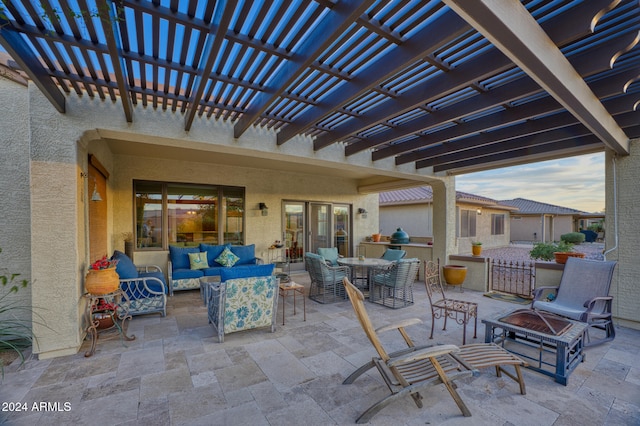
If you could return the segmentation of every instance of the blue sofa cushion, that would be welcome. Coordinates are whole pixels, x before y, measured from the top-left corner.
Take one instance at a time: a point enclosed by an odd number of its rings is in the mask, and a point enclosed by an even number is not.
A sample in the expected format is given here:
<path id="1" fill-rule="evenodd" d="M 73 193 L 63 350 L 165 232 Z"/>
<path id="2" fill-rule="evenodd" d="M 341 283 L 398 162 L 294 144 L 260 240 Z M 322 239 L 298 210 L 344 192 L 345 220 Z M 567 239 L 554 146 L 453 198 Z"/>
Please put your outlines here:
<path id="1" fill-rule="evenodd" d="M 250 245 L 238 246 L 231 246 L 231 250 L 234 254 L 240 258 L 235 265 L 255 264 L 255 243 Z"/>
<path id="2" fill-rule="evenodd" d="M 225 269 L 225 267 L 221 266 L 213 266 L 203 270 L 205 276 L 220 276 L 220 271 L 223 269 Z"/>
<path id="3" fill-rule="evenodd" d="M 205 275 L 204 270 L 192 270 L 188 268 L 184 269 L 174 269 L 172 272 L 172 279 L 175 280 L 194 278 L 199 278 Z"/>
<path id="4" fill-rule="evenodd" d="M 211 267 L 219 265 L 215 260 L 221 255 L 225 248 L 230 247 L 230 244 L 222 245 L 213 245 L 201 243 L 199 247 L 200 251 L 207 253 L 207 259 L 208 263 Z"/>
<path id="5" fill-rule="evenodd" d="M 138 278 L 138 273 L 136 267 L 130 258 L 124 253 L 117 250 L 115 250 L 111 260 L 117 260 L 116 271 L 121 279 L 129 279 Z"/>
<path id="6" fill-rule="evenodd" d="M 142 272 L 139 274 L 139 278 L 153 277 L 161 280 L 164 285 L 164 290 L 160 284 L 154 280 L 147 281 L 146 284 L 148 288 L 154 291 L 167 293 L 168 289 L 162 272 L 154 271 L 150 272 Z M 127 293 L 130 299 L 142 299 L 157 296 L 154 294 L 150 293 L 145 290 L 141 290 L 138 294 L 138 291 L 134 296 L 129 290 Z"/>
<path id="7" fill-rule="evenodd" d="M 200 247 L 178 247 L 170 245 L 169 250 L 170 259 L 172 263 L 172 267 L 174 271 L 180 269 L 190 269 L 190 263 L 188 253 L 198 253 L 201 251 Z"/>
<path id="8" fill-rule="evenodd" d="M 269 276 L 273 274 L 275 264 L 265 264 L 263 265 L 248 265 L 230 268 L 222 268 L 220 272 L 221 280 L 223 282 L 230 279 L 243 278 L 258 276 Z"/>

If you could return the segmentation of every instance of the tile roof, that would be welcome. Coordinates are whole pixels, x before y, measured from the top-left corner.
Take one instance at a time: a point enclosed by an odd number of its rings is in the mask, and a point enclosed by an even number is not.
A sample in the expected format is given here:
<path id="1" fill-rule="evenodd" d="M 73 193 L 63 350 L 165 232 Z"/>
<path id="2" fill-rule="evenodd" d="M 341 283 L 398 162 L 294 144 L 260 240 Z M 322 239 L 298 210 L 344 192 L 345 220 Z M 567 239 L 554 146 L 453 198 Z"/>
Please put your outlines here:
<path id="1" fill-rule="evenodd" d="M 402 189 L 384 192 L 379 193 L 379 205 L 399 205 L 410 204 L 427 203 L 432 202 L 433 198 L 432 188 L 429 186 L 423 186 L 406 189 Z M 456 191 L 456 201 L 463 202 L 512 210 L 509 205 L 500 205 L 503 203 L 490 198 L 460 191 Z"/>
<path id="2" fill-rule="evenodd" d="M 510 200 L 501 200 L 500 203 L 512 206 L 518 208 L 518 213 L 523 214 L 546 214 L 569 215 L 582 215 L 586 213 L 582 211 L 569 208 L 535 201 L 521 198 L 517 198 Z"/>

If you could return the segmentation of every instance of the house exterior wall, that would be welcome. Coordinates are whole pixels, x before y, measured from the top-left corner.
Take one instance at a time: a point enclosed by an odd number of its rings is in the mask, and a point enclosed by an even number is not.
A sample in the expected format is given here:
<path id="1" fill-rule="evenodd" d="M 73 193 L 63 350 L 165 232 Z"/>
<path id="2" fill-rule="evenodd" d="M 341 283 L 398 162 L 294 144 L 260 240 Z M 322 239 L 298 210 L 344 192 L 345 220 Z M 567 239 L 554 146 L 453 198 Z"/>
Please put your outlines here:
<path id="1" fill-rule="evenodd" d="M 511 230 L 511 241 L 526 241 L 537 242 L 548 241 L 550 238 L 544 238 L 545 235 L 549 235 L 552 241 L 559 241 L 562 235 L 567 233 L 574 232 L 574 223 L 573 216 L 563 215 L 524 214 L 516 213 L 512 215 L 510 222 Z M 543 229 L 543 220 L 552 227 L 550 229 Z"/>
<path id="2" fill-rule="evenodd" d="M 468 254 L 472 251 L 471 246 L 474 241 L 482 242 L 483 248 L 501 247 L 509 245 L 510 239 L 510 212 L 506 210 L 493 209 L 486 207 L 481 207 L 481 214 L 476 215 L 476 236 L 472 237 L 457 237 L 458 249 L 458 254 Z M 492 214 L 500 214 L 504 215 L 504 233 L 499 235 L 492 235 Z M 457 210 L 463 209 L 476 211 L 479 206 L 465 203 L 457 203 Z M 459 217 L 456 219 L 459 221 Z"/>
<path id="3" fill-rule="evenodd" d="M 433 212 L 431 203 L 422 203 L 418 204 L 396 205 L 391 206 L 387 205 L 381 205 L 379 209 L 380 222 L 380 230 L 383 235 L 390 236 L 400 227 L 409 234 L 410 237 L 433 237 L 433 231 L 432 223 L 433 219 Z"/>
<path id="4" fill-rule="evenodd" d="M 618 262 L 615 270 L 610 294 L 613 298 L 613 312 L 618 324 L 629 326 L 640 329 L 640 286 L 638 278 L 640 274 L 640 245 L 637 241 L 638 229 L 638 219 L 637 208 L 640 204 L 640 191 L 637 186 L 640 179 L 640 138 L 630 142 L 630 156 L 617 156 L 607 149 L 605 157 L 606 182 L 605 209 L 606 213 L 605 224 L 605 254 L 606 260 L 614 260 Z"/>

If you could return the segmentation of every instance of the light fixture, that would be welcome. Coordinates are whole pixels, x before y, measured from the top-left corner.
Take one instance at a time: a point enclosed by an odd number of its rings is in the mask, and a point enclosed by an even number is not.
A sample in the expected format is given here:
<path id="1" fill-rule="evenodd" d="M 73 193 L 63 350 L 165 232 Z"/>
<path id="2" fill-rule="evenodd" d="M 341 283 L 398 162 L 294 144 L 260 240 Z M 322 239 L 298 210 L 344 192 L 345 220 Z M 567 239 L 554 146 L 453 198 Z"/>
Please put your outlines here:
<path id="1" fill-rule="evenodd" d="M 477 214 L 477 215 L 481 215 L 482 214 L 482 210 L 479 208 L 476 210 Z"/>
<path id="2" fill-rule="evenodd" d="M 268 214 L 268 208 L 266 204 L 261 202 L 260 204 L 259 202 L 259 210 L 261 210 L 262 217 L 263 216 L 267 216 Z"/>
<path id="3" fill-rule="evenodd" d="M 360 215 L 362 219 L 366 219 L 367 217 L 367 210 L 363 208 L 359 208 L 358 210 L 358 214 Z"/>
<path id="4" fill-rule="evenodd" d="M 97 190 L 97 184 L 94 178 L 94 188 L 93 193 L 91 199 L 91 201 L 98 202 L 98 201 L 102 201 L 102 199 L 98 191 Z"/>

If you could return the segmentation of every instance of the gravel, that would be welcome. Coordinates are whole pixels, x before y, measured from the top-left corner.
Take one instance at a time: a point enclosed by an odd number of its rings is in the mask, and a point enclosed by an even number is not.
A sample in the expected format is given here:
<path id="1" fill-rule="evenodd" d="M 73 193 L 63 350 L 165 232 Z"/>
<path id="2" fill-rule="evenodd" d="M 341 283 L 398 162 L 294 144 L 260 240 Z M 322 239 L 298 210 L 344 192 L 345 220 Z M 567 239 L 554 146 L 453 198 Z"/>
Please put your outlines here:
<path id="1" fill-rule="evenodd" d="M 482 256 L 498 260 L 515 261 L 521 262 L 526 261 L 533 261 L 529 255 L 529 251 L 533 248 L 533 244 L 510 244 L 509 246 L 505 247 L 485 249 L 482 252 Z M 574 247 L 574 251 L 585 253 L 585 258 L 596 260 L 603 260 L 604 243 L 583 243 Z"/>

